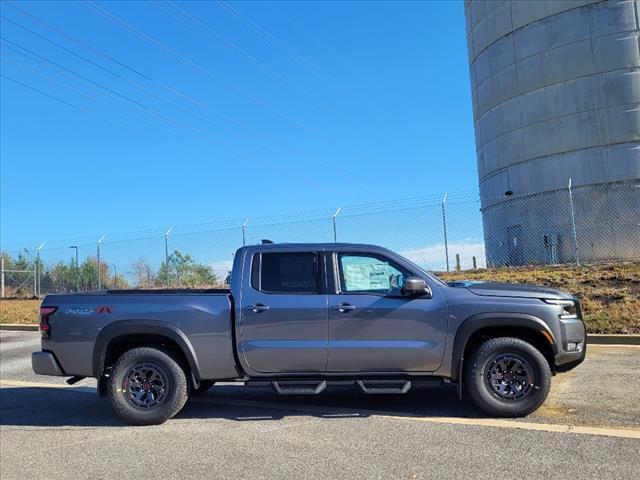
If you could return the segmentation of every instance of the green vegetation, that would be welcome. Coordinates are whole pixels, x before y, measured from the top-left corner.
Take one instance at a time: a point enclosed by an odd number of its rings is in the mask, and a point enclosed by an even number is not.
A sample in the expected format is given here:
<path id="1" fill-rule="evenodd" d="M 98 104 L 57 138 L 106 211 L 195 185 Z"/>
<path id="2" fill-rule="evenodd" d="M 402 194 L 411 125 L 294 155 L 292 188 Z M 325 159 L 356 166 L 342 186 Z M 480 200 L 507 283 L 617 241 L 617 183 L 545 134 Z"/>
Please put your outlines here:
<path id="1" fill-rule="evenodd" d="M 219 282 L 211 267 L 197 262 L 189 255 L 176 250 L 168 256 L 167 261 L 162 263 L 157 271 L 142 258 L 135 262 L 127 272 L 111 270 L 108 263 L 101 261 L 99 266 L 96 258 L 88 257 L 77 266 L 73 258 L 66 262 L 60 261 L 47 267 L 41 260 L 38 269 L 40 273 L 40 293 L 53 292 L 62 293 L 79 291 L 83 292 L 98 290 L 98 268 L 100 268 L 101 289 L 119 289 L 136 287 L 147 288 L 163 288 L 168 286 L 187 288 L 216 286 Z M 5 298 L 27 298 L 34 296 L 33 273 L 37 260 L 29 260 L 22 252 L 14 258 L 5 253 L 1 253 L 6 270 L 25 271 L 25 273 L 14 273 L 6 276 L 5 287 Z"/>

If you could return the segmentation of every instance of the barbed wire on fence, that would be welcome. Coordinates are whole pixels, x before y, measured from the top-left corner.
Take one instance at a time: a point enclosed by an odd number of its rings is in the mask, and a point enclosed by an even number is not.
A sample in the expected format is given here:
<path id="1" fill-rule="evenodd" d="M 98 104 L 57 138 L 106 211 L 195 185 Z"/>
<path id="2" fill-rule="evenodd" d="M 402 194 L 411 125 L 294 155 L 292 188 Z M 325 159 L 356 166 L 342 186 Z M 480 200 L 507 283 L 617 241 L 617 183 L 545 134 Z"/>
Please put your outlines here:
<path id="1" fill-rule="evenodd" d="M 640 179 L 596 185 L 584 182 L 540 193 L 520 195 L 509 192 L 499 192 L 493 196 L 475 191 L 466 191 L 430 195 L 309 211 L 223 220 L 180 226 L 66 239 L 7 246 L 2 248 L 6 271 L 21 270 L 30 272 L 35 294 L 104 288 L 202 286 L 221 285 L 229 275 L 235 250 L 244 244 L 255 244 L 267 239 L 277 242 L 340 242 L 377 244 L 397 251 L 424 268 L 435 271 L 535 264 L 585 263 L 618 260 L 640 259 Z M 5 276 L 6 290 L 25 291 L 23 278 Z M 83 262 L 75 260 L 76 249 Z"/>

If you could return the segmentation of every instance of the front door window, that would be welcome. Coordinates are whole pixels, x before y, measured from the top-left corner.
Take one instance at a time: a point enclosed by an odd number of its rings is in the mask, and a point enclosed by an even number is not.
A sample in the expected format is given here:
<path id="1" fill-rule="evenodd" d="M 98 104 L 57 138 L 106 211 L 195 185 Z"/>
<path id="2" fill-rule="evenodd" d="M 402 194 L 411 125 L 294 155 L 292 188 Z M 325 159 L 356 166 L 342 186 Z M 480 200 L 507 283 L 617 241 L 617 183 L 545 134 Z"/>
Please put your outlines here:
<path id="1" fill-rule="evenodd" d="M 404 279 L 411 274 L 398 265 L 381 256 L 354 254 L 339 254 L 340 288 L 341 293 L 370 293 L 386 295 L 399 295 L 404 284 Z"/>

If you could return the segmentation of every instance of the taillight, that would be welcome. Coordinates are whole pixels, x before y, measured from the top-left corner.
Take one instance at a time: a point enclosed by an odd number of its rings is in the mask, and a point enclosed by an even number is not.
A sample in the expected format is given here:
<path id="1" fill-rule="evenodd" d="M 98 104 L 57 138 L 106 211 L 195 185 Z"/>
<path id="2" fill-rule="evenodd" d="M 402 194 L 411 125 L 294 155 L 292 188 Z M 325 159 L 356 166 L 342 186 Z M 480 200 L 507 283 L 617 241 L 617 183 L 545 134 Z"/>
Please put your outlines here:
<path id="1" fill-rule="evenodd" d="M 50 338 L 51 332 L 51 326 L 49 322 L 49 318 L 57 309 L 57 307 L 40 307 L 40 315 L 39 328 L 42 338 L 46 339 Z"/>

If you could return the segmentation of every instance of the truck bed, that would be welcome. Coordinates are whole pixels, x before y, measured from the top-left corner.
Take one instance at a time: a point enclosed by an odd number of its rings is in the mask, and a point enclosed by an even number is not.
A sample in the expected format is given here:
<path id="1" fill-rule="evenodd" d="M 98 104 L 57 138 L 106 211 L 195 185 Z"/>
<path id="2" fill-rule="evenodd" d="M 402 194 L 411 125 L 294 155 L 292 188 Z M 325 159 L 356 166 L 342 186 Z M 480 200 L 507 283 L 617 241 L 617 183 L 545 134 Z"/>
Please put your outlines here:
<path id="1" fill-rule="evenodd" d="M 124 338 L 133 334 L 146 336 L 161 335 L 169 336 L 177 344 L 189 345 L 187 352 L 199 378 L 228 378 L 238 376 L 233 351 L 232 299 L 228 289 L 159 289 L 155 290 L 112 290 L 101 292 L 45 296 L 42 307 L 57 307 L 56 311 L 50 317 L 50 338 L 42 340 L 42 350 L 53 351 L 65 375 L 95 376 L 102 365 L 108 344 L 119 337 Z"/>

